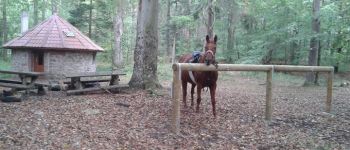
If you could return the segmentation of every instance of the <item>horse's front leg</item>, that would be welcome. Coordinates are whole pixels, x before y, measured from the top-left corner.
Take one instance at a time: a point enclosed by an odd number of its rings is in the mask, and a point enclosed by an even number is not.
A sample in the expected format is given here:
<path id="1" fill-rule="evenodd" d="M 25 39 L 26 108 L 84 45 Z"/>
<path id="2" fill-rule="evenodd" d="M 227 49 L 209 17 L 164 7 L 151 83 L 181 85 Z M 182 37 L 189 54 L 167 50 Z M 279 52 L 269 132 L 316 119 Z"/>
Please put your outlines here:
<path id="1" fill-rule="evenodd" d="M 209 87 L 210 89 L 211 101 L 212 105 L 212 109 L 214 117 L 216 117 L 216 110 L 215 106 L 216 104 L 215 97 L 216 87 L 216 83 L 212 83 L 214 84 Z"/>
<path id="2" fill-rule="evenodd" d="M 194 101 L 193 103 L 194 99 L 194 90 L 196 86 L 196 84 L 192 84 L 191 91 L 191 107 L 195 106 L 194 105 Z"/>
<path id="3" fill-rule="evenodd" d="M 183 103 L 185 108 L 187 108 L 186 98 L 187 94 L 187 82 L 183 80 L 182 81 L 182 85 L 183 99 Z"/>
<path id="4" fill-rule="evenodd" d="M 201 93 L 202 85 L 201 84 L 197 84 L 197 103 L 196 112 L 199 112 L 199 107 L 201 100 Z"/>

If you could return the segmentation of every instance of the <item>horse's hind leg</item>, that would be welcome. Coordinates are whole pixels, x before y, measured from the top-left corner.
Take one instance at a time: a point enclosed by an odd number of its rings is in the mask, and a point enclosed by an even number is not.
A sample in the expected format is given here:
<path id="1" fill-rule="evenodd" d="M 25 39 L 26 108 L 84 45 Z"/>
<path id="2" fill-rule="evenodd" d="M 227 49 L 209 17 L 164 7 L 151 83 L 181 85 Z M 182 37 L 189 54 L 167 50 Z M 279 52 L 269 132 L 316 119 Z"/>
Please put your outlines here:
<path id="1" fill-rule="evenodd" d="M 194 101 L 193 103 L 194 99 L 194 90 L 196 86 L 195 84 L 192 84 L 191 89 L 191 107 L 195 106 L 194 105 Z"/>
<path id="2" fill-rule="evenodd" d="M 183 80 L 182 81 L 182 85 L 183 99 L 184 107 L 187 108 L 186 98 L 187 94 L 187 82 Z"/>
<path id="3" fill-rule="evenodd" d="M 196 112 L 199 112 L 199 107 L 201 100 L 201 91 L 202 87 L 199 83 L 197 86 L 197 103 Z"/>

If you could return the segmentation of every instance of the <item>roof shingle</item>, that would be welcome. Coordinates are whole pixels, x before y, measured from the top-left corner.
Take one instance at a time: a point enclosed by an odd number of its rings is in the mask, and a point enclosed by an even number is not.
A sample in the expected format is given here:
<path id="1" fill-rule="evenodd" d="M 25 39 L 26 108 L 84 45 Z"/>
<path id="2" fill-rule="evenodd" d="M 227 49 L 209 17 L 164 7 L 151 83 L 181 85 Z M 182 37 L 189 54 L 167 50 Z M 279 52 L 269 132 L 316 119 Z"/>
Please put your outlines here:
<path id="1" fill-rule="evenodd" d="M 34 49 L 57 50 L 82 51 L 103 51 L 103 49 L 83 34 L 76 28 L 67 21 L 63 19 L 56 14 L 54 14 L 49 18 L 26 32 L 21 36 L 14 39 L 3 45 L 4 48 L 15 49 L 22 49 L 27 48 Z M 70 32 L 68 36 L 65 32 Z"/>

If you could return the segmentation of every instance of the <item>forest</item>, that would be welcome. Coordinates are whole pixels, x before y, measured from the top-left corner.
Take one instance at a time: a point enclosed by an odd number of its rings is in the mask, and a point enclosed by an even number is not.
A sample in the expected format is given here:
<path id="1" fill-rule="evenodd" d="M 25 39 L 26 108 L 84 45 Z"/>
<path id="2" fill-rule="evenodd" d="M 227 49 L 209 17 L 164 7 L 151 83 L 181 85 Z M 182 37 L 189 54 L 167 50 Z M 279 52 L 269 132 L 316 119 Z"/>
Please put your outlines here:
<path id="1" fill-rule="evenodd" d="M 350 0 L 345 0 L 0 0 L 0 149 L 243 149 L 320 149 L 350 149 Z M 195 70 L 191 76 L 186 66 L 195 66 L 210 70 Z M 28 19 L 29 30 L 23 30 L 23 17 Z M 226 70 L 223 66 L 239 66 L 242 70 Z M 310 72 L 290 72 L 291 67 Z M 195 62 L 194 56 L 198 56 L 197 64 L 190 63 L 182 64 L 176 62 Z M 17 42 L 21 44 L 11 47 L 7 46 Z M 187 82 L 193 85 L 188 90 Z M 246 66 L 255 66 L 249 70 Z"/>
<path id="2" fill-rule="evenodd" d="M 192 0 L 160 0 L 157 9 L 159 13 L 157 25 L 158 40 L 156 53 L 158 57 L 158 63 L 165 62 L 170 62 L 173 48 L 176 52 L 176 56 L 202 49 L 205 35 L 210 34 L 207 29 L 211 28 L 211 32 L 219 37 L 218 45 L 217 60 L 222 63 L 249 64 L 307 65 L 335 66 L 335 72 L 349 72 L 350 54 L 349 50 L 350 46 L 350 2 L 346 0 L 326 0 L 318 1 L 319 5 L 314 5 L 313 0 L 297 0 L 293 1 L 283 0 L 273 0 L 269 1 L 257 0 L 210 0 L 206 1 Z M 29 13 L 29 28 L 33 27 L 50 16 L 55 8 L 60 16 L 63 17 L 98 44 L 105 49 L 105 53 L 98 55 L 98 68 L 103 69 L 112 68 L 114 53 L 115 49 L 121 49 L 119 67 L 131 70 L 136 42 L 138 0 L 79 0 L 75 1 L 65 0 L 1 0 L 1 15 L 0 41 L 1 45 L 20 35 L 20 15 L 24 11 Z M 2 64 L 5 64 L 10 61 L 11 50 L 4 50 L 0 52 Z M 316 53 L 310 53 L 311 46 L 315 48 Z"/>

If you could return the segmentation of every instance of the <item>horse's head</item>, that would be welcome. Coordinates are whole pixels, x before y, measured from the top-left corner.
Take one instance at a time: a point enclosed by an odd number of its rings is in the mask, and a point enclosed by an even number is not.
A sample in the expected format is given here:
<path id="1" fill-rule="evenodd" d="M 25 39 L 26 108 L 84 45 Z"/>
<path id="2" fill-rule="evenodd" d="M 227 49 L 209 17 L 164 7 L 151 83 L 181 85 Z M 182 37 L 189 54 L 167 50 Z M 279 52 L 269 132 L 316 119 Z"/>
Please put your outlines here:
<path id="1" fill-rule="evenodd" d="M 216 50 L 217 36 L 215 35 L 213 40 L 210 39 L 209 35 L 207 35 L 206 38 L 205 52 L 204 57 L 205 58 L 204 61 L 206 65 L 214 64 L 215 66 L 216 62 L 215 59 Z"/>

